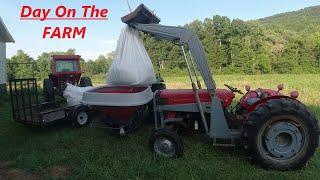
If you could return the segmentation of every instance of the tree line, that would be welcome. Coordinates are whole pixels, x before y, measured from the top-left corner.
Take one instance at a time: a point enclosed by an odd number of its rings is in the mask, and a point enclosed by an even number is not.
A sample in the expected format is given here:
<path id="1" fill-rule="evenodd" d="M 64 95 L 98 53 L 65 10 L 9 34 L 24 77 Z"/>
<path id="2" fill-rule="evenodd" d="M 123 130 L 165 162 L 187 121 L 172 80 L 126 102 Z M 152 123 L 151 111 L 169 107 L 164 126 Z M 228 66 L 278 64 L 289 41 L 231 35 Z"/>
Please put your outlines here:
<path id="1" fill-rule="evenodd" d="M 39 79 L 44 79 L 50 74 L 51 70 L 51 55 L 76 55 L 76 49 L 69 49 L 64 52 L 45 52 L 39 55 L 36 60 L 22 50 L 18 50 L 16 54 L 7 60 L 7 74 L 9 79 L 16 78 L 26 78 L 35 77 Z M 100 55 L 96 60 L 90 60 L 86 61 L 82 58 L 80 59 L 80 63 L 83 71 L 86 76 L 92 76 L 96 74 L 101 74 L 106 72 L 111 64 L 112 60 L 112 57 L 108 57 L 104 55 Z"/>
<path id="2" fill-rule="evenodd" d="M 215 16 L 202 21 L 196 20 L 184 26 L 190 29 L 197 34 L 202 43 L 208 59 L 210 67 L 214 73 L 223 74 L 241 73 L 242 74 L 291 73 L 320 73 L 320 23 L 307 24 L 308 28 L 304 31 L 297 31 L 284 28 L 277 26 L 268 27 L 264 26 L 258 21 L 243 21 L 239 19 L 232 20 L 223 16 Z M 148 52 L 155 64 L 160 61 L 165 61 L 169 69 L 176 68 L 181 69 L 185 68 L 182 57 L 180 47 L 168 42 L 147 35 L 143 37 Z M 310 28 L 315 30 L 310 32 Z"/>
<path id="3" fill-rule="evenodd" d="M 226 17 L 217 15 L 202 21 L 196 20 L 184 26 L 197 34 L 203 45 L 210 67 L 215 74 L 243 74 L 292 73 L 320 73 L 320 22 L 318 17 L 313 20 L 308 20 L 309 17 L 305 17 L 299 13 L 302 18 L 299 20 L 295 19 L 292 23 L 284 20 L 290 16 L 297 17 L 290 14 L 286 14 L 280 18 L 276 16 L 274 22 L 272 19 L 266 19 L 251 21 L 243 21 L 239 19 L 230 19 Z M 157 72 L 175 74 L 182 74 L 186 67 L 180 47 L 171 43 L 143 33 L 141 37 Z M 50 72 L 50 62 L 52 54 L 76 54 L 75 49 L 70 49 L 65 52 L 45 52 L 34 59 L 20 49 L 15 56 L 7 59 L 8 78 L 30 77 L 36 77 L 40 79 L 47 77 Z M 81 65 L 85 72 L 85 76 L 92 76 L 98 74 L 106 73 L 112 62 L 113 55 L 101 55 L 95 60 L 81 60 Z M 320 13 L 320 7 L 315 11 Z M 310 12 L 305 14 L 310 16 Z"/>

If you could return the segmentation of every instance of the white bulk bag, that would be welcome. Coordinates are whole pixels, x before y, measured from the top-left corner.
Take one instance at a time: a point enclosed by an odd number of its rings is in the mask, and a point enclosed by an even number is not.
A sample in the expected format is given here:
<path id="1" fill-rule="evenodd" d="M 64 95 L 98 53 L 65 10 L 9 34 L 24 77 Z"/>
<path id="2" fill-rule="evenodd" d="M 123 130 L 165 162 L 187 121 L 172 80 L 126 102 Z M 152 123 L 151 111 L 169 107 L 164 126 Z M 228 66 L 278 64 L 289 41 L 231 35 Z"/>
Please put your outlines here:
<path id="1" fill-rule="evenodd" d="M 109 73 L 107 83 L 111 85 L 149 85 L 154 84 L 156 80 L 154 71 L 152 63 L 148 54 L 139 36 L 139 32 L 136 30 L 127 26 L 122 30 L 122 31 L 118 41 L 114 59 L 110 68 L 109 69 Z"/>
<path id="2" fill-rule="evenodd" d="M 67 106 L 69 107 L 77 105 L 79 105 L 82 99 L 83 93 L 89 90 L 93 89 L 93 87 L 92 86 L 86 87 L 81 87 L 75 86 L 71 84 L 67 83 L 67 85 L 63 93 L 63 95 L 67 100 Z"/>

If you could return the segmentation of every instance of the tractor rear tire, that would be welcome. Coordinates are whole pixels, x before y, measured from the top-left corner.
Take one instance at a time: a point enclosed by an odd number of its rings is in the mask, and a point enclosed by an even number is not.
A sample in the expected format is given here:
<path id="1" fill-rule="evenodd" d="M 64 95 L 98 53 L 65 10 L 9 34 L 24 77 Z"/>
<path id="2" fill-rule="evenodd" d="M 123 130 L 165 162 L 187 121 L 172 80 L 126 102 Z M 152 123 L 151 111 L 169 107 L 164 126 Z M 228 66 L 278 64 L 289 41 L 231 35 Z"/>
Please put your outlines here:
<path id="1" fill-rule="evenodd" d="M 278 99 L 270 100 L 263 104 L 257 107 L 254 111 L 249 114 L 242 136 L 249 153 L 252 157 L 253 162 L 267 169 L 286 170 L 297 169 L 303 167 L 314 154 L 319 142 L 319 127 L 316 118 L 307 109 L 303 104 L 295 100 L 282 98 L 284 99 Z"/>
<path id="2" fill-rule="evenodd" d="M 92 86 L 92 82 L 90 78 L 88 77 L 81 77 L 80 82 L 80 87 L 85 87 Z"/>
<path id="3" fill-rule="evenodd" d="M 163 128 L 164 129 L 159 129 L 155 131 L 149 140 L 149 147 L 151 151 L 152 152 L 158 155 L 163 156 L 169 158 L 176 158 L 182 156 L 183 154 L 184 149 L 182 141 L 180 137 L 177 133 L 177 132 L 172 130 Z"/>
<path id="4" fill-rule="evenodd" d="M 51 79 L 44 79 L 43 84 L 43 86 L 44 98 L 46 102 L 53 102 L 55 99 L 55 95 L 53 83 Z"/>

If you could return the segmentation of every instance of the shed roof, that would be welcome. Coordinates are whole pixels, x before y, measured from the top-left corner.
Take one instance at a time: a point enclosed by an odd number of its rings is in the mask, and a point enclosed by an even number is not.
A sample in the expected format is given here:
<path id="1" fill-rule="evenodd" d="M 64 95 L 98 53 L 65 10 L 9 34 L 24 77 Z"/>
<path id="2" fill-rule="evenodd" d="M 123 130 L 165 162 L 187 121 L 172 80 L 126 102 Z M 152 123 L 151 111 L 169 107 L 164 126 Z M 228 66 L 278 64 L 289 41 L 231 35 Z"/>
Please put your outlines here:
<path id="1" fill-rule="evenodd" d="M 0 41 L 5 42 L 15 42 L 13 38 L 9 32 L 3 21 L 1 17 L 0 18 Z"/>

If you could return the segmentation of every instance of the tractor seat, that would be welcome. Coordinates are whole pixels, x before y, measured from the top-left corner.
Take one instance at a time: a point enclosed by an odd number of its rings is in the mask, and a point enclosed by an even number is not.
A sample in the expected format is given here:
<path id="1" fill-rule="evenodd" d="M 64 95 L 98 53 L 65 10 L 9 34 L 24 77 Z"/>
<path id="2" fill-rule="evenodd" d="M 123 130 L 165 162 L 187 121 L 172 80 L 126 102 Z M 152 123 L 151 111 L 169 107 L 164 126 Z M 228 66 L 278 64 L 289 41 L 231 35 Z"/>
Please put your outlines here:
<path id="1" fill-rule="evenodd" d="M 192 103 L 196 103 L 196 99 L 194 93 L 192 89 L 175 89 L 177 90 L 169 89 L 165 89 L 160 91 L 160 99 L 166 99 L 167 105 L 185 104 Z M 222 103 L 223 108 L 230 106 L 235 95 L 234 93 L 226 89 L 216 89 L 216 94 L 218 98 Z M 202 102 L 211 102 L 211 98 L 210 94 L 208 90 L 199 90 L 199 95 L 201 103 Z"/>

